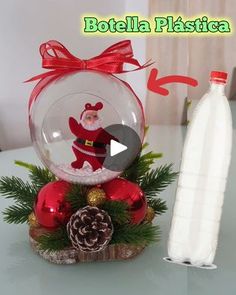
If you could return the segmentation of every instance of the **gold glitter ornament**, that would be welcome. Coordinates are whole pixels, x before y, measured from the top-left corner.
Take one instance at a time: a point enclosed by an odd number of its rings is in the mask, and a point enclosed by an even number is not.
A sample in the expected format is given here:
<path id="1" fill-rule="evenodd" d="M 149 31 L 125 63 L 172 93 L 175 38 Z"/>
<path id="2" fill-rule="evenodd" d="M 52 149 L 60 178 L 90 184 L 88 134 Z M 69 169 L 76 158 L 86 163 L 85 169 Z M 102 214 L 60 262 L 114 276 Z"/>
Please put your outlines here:
<path id="1" fill-rule="evenodd" d="M 32 227 L 37 227 L 39 225 L 35 215 L 33 211 L 28 217 L 28 222 L 31 228 Z"/>
<path id="2" fill-rule="evenodd" d="M 146 213 L 145 220 L 146 221 L 151 223 L 155 216 L 155 212 L 153 208 L 148 206 Z"/>
<path id="3" fill-rule="evenodd" d="M 103 204 L 104 203 L 106 199 L 106 195 L 103 189 L 95 187 L 91 189 L 90 189 L 87 194 L 87 202 L 90 206 L 94 206 L 96 207 Z"/>

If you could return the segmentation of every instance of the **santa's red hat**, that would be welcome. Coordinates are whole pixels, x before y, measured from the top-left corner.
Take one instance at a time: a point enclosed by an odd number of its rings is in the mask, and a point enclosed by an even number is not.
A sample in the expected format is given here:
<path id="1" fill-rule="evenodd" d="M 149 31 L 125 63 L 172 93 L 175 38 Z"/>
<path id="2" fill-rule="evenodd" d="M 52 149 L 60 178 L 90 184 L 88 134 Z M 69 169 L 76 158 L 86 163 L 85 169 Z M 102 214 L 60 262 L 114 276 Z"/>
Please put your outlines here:
<path id="1" fill-rule="evenodd" d="M 102 109 L 103 108 L 103 104 L 100 102 L 96 103 L 93 107 L 90 103 L 86 103 L 85 105 L 85 108 L 81 114 L 80 117 L 81 120 L 83 116 L 87 111 L 97 111 Z"/>

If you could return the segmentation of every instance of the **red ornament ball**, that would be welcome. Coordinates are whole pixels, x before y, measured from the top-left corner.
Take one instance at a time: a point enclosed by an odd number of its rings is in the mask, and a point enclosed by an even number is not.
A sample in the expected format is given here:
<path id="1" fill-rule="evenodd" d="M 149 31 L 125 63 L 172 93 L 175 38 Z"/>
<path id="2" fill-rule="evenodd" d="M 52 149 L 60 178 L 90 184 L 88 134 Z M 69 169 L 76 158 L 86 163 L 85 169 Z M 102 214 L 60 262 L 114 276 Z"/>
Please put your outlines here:
<path id="1" fill-rule="evenodd" d="M 51 228 L 55 228 L 63 224 L 66 224 L 72 214 L 70 204 L 64 199 L 69 190 L 71 185 L 64 181 L 54 181 L 56 182 L 51 182 L 46 185 L 39 191 L 35 204 L 34 209 L 35 215 L 39 224 L 45 227 Z"/>
<path id="2" fill-rule="evenodd" d="M 130 207 L 131 219 L 131 223 L 136 224 L 138 224 L 144 220 L 146 213 L 147 205 L 147 201 L 145 197 L 144 193 L 138 185 L 127 180 L 121 178 L 117 178 L 101 185 L 102 189 L 105 191 L 107 199 L 113 201 L 119 201 L 126 202 Z"/>

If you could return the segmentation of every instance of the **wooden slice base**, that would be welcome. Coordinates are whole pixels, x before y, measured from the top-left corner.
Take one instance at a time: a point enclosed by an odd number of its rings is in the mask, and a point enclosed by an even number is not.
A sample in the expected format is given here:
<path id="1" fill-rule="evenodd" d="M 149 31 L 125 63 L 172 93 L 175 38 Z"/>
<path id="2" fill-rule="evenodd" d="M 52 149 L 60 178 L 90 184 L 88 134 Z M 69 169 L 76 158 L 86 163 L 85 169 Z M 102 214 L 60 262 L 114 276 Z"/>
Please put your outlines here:
<path id="1" fill-rule="evenodd" d="M 145 246 L 140 246 L 124 244 L 112 244 L 107 246 L 104 250 L 97 252 L 85 252 L 75 249 L 71 247 L 61 250 L 57 251 L 44 251 L 39 249 L 39 245 L 35 238 L 35 230 L 30 229 L 29 235 L 30 241 L 31 246 L 34 251 L 46 260 L 56 264 L 73 264 L 83 262 L 104 261 L 125 260 L 133 258 L 140 254 L 144 250 Z"/>

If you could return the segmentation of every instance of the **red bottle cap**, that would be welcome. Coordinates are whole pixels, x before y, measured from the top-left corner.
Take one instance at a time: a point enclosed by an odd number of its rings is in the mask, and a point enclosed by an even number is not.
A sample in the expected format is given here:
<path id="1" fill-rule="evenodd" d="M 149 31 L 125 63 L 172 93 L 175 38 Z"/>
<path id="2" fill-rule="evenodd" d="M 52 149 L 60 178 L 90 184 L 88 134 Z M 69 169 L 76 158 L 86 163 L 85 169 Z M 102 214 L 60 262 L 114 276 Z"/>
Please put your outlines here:
<path id="1" fill-rule="evenodd" d="M 210 81 L 212 81 L 220 83 L 226 83 L 227 78 L 228 74 L 226 72 L 212 71 L 210 75 Z"/>

